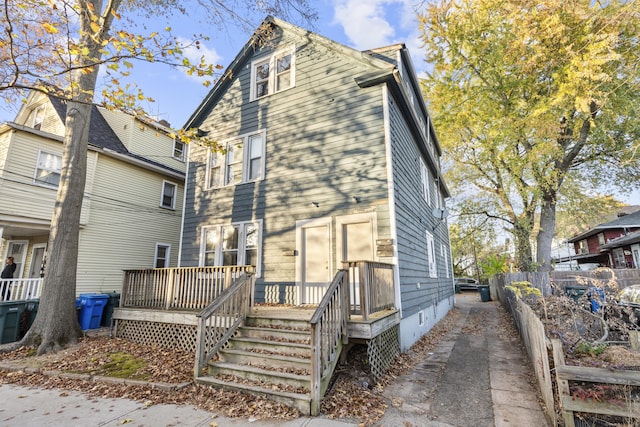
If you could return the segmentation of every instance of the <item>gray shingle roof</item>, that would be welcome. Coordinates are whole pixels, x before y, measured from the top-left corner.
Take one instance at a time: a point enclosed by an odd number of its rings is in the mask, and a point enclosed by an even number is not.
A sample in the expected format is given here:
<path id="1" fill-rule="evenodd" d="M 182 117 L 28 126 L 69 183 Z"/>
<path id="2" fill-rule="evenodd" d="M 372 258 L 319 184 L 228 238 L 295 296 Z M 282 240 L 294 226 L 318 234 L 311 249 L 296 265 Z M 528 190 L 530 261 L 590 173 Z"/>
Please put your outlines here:
<path id="1" fill-rule="evenodd" d="M 96 106 L 94 104 L 91 111 L 90 124 L 88 142 L 90 145 L 111 150 L 123 154 L 129 154 L 129 152 L 106 121 Z M 67 103 L 59 98 L 50 95 L 50 101 L 63 123 L 65 122 Z"/>

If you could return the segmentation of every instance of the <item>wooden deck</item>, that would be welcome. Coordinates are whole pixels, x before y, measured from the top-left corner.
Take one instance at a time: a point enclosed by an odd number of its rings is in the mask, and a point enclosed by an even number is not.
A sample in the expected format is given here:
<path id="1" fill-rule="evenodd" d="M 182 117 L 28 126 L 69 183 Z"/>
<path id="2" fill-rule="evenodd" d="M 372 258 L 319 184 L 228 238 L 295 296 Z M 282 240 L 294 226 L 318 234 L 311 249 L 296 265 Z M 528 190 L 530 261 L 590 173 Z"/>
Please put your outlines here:
<path id="1" fill-rule="evenodd" d="M 170 310 L 124 307 L 114 308 L 113 320 L 120 320 L 184 325 L 193 326 L 197 325 L 197 315 L 200 311 L 190 310 Z M 370 315 L 368 320 L 364 320 L 361 315 L 352 315 L 348 321 L 348 335 L 350 339 L 358 339 L 365 340 L 372 339 L 394 326 L 400 323 L 400 315 L 398 310 L 388 309 Z M 270 306 L 256 305 L 251 310 L 251 315 L 277 319 L 289 319 L 309 321 L 316 307 L 312 305 L 299 307 L 286 305 L 278 305 Z"/>

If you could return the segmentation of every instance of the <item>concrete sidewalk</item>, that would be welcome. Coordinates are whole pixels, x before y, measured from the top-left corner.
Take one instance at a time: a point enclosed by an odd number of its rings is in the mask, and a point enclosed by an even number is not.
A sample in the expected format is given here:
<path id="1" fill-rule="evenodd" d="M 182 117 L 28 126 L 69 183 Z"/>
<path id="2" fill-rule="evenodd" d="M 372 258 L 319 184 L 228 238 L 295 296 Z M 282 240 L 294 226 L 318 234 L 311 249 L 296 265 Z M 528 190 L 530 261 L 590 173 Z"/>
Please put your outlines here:
<path id="1" fill-rule="evenodd" d="M 384 391 L 384 395 L 392 403 L 384 416 L 376 425 L 387 427 L 405 426 L 409 427 L 450 426 L 497 427 L 510 426 L 543 427 L 549 425 L 539 404 L 536 393 L 527 378 L 532 369 L 518 337 L 509 336 L 500 326 L 500 313 L 502 309 L 497 302 L 481 302 L 477 292 L 468 292 L 457 295 L 455 306 L 462 315 L 455 326 L 424 359 L 411 372 L 396 379 L 393 384 Z"/>
<path id="2" fill-rule="evenodd" d="M 173 426 L 206 427 L 246 426 L 259 427 L 352 427 L 358 425 L 322 418 L 314 418 L 304 417 L 287 421 L 273 420 L 267 421 L 248 419 L 230 419 L 189 405 L 154 405 L 150 406 L 127 399 L 114 399 L 96 398 L 77 392 L 62 390 L 47 390 L 21 386 L 2 384 L 0 388 L 0 426 L 13 427 L 39 427 L 43 426 L 90 427 L 98 426 L 113 427 L 125 425 L 135 427 L 166 427 Z"/>
<path id="3" fill-rule="evenodd" d="M 389 405 L 385 415 L 376 425 L 380 427 L 441 427 L 445 426 L 484 427 L 522 426 L 543 427 L 548 424 L 539 404 L 534 390 L 527 380 L 531 367 L 518 338 L 506 333 L 501 326 L 500 315 L 502 309 L 497 302 L 481 302 L 478 293 L 471 292 L 456 295 L 456 308 L 461 314 L 455 326 L 423 360 L 410 372 L 397 378 L 383 393 Z M 0 426 L 23 427 L 48 425 L 69 427 L 82 426 L 171 426 L 336 427 L 351 427 L 359 424 L 318 417 L 304 417 L 287 421 L 273 420 L 231 419 L 190 406 L 162 405 L 146 406 L 142 403 L 126 399 L 108 399 L 91 397 L 81 393 L 62 390 L 48 390 L 12 385 L 0 385 Z"/>

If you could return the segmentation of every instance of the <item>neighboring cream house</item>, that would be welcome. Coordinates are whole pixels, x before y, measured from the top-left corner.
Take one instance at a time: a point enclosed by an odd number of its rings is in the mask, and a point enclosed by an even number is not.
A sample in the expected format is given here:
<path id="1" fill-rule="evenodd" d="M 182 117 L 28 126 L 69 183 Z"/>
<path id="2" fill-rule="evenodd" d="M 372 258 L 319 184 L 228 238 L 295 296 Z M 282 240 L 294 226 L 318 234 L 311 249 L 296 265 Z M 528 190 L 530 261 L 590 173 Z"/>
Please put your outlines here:
<path id="1" fill-rule="evenodd" d="M 87 178 L 81 218 L 76 293 L 119 291 L 122 286 L 124 269 L 132 269 L 177 266 L 183 196 L 186 147 L 169 136 L 168 129 L 159 123 L 142 121 L 126 113 L 94 107 L 92 111 L 88 147 Z M 12 282 L 14 286 L 29 282 L 30 286 L 39 281 L 43 262 L 57 254 L 47 253 L 50 223 L 60 175 L 66 105 L 62 100 L 33 92 L 13 122 L 0 124 L 0 256 L 13 256 L 18 266 Z"/>

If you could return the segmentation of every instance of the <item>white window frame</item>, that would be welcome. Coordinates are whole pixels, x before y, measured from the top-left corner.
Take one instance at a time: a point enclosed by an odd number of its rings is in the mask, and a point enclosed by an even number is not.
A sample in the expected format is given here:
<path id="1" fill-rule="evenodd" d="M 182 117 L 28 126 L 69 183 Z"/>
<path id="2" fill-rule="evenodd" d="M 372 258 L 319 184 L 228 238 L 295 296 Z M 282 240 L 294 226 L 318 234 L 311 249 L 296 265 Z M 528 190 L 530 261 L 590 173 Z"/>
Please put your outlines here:
<path id="1" fill-rule="evenodd" d="M 264 179 L 266 163 L 266 129 L 255 132 L 247 133 L 221 143 L 225 151 L 224 154 L 217 151 L 209 151 L 207 160 L 206 181 L 206 188 L 211 189 L 251 182 L 259 181 Z M 227 171 L 229 166 L 230 152 L 230 146 L 242 139 L 242 150 L 243 154 L 241 162 L 234 159 L 233 164 L 242 164 L 242 175 L 240 181 L 232 182 L 229 181 Z M 250 179 L 251 153 L 251 146 L 252 138 L 259 135 L 262 140 L 262 144 L 260 156 L 260 173 L 258 177 Z M 220 163 L 216 165 L 217 173 L 221 174 L 218 185 L 212 185 L 211 181 L 212 177 L 212 163 L 215 161 Z"/>
<path id="2" fill-rule="evenodd" d="M 449 267 L 448 253 L 447 252 L 444 243 L 441 243 L 441 257 L 444 261 L 445 272 L 445 276 L 446 278 L 450 278 Z"/>
<path id="3" fill-rule="evenodd" d="M 41 105 L 33 109 L 33 120 L 32 127 L 37 130 L 41 130 L 45 117 L 45 105 Z M 40 116 L 39 118 L 39 114 L 41 114 Z"/>
<path id="4" fill-rule="evenodd" d="M 62 162 L 62 155 L 42 150 L 39 150 L 37 158 L 33 181 L 34 184 L 46 187 L 53 188 L 58 188 L 61 174 Z M 38 171 L 42 170 L 58 174 L 58 183 L 54 184 L 48 183 L 38 179 Z M 60 168 L 58 169 L 54 168 L 41 164 L 41 157 L 44 155 L 49 156 L 53 156 L 59 158 Z"/>
<path id="5" fill-rule="evenodd" d="M 428 265 L 429 271 L 429 277 L 434 278 L 438 278 L 437 271 L 437 265 L 436 261 L 434 240 L 433 235 L 429 231 L 425 231 L 426 240 L 427 258 Z"/>
<path id="6" fill-rule="evenodd" d="M 155 247 L 154 258 L 153 268 L 168 268 L 170 264 L 171 249 L 171 245 L 170 244 L 162 243 L 156 243 Z M 162 247 L 166 248 L 166 253 L 164 258 L 164 267 L 158 267 L 158 262 L 160 259 L 158 256 L 158 250 L 161 246 Z"/>
<path id="7" fill-rule="evenodd" d="M 254 101 L 258 99 L 264 98 L 276 93 L 295 87 L 295 46 L 291 46 L 277 51 L 268 57 L 262 57 L 251 62 L 251 78 L 250 101 Z M 277 59 L 287 55 L 291 55 L 289 71 L 290 75 L 290 82 L 288 87 L 284 88 L 277 88 L 277 79 L 278 75 L 277 70 Z M 265 63 L 269 63 L 269 72 L 267 80 L 267 85 L 268 89 L 266 94 L 258 97 L 256 92 L 257 76 L 257 68 Z"/>
<path id="8" fill-rule="evenodd" d="M 163 180 L 161 197 L 160 198 L 160 208 L 175 210 L 176 200 L 177 198 L 178 186 L 176 183 L 169 181 Z M 171 205 L 169 206 L 165 205 L 164 201 L 165 195 L 165 191 L 167 187 L 168 186 L 173 186 L 174 192 L 173 196 L 171 200 Z"/>
<path id="9" fill-rule="evenodd" d="M 261 277 L 263 225 L 263 220 L 258 220 L 203 226 L 201 232 L 201 244 L 199 262 L 199 266 L 206 266 L 205 262 L 206 258 L 206 239 L 208 232 L 214 230 L 217 234 L 217 241 L 213 251 L 214 266 L 219 266 L 223 265 L 223 255 L 224 255 L 222 238 L 224 228 L 229 226 L 238 227 L 237 265 L 245 265 L 246 248 L 246 231 L 248 226 L 252 225 L 256 227 L 258 232 L 257 247 L 256 263 L 255 267 L 256 271 L 256 277 Z"/>
<path id="10" fill-rule="evenodd" d="M 179 141 L 176 139 L 174 140 L 172 157 L 177 160 L 183 162 L 185 161 L 186 145 L 184 142 Z M 177 147 L 181 147 L 182 148 L 177 148 Z"/>
<path id="11" fill-rule="evenodd" d="M 420 162 L 420 171 L 422 190 L 423 196 L 429 207 L 431 204 L 431 190 L 430 192 L 431 182 L 429 172 L 429 170 L 426 165 L 423 159 L 421 157 Z"/>

